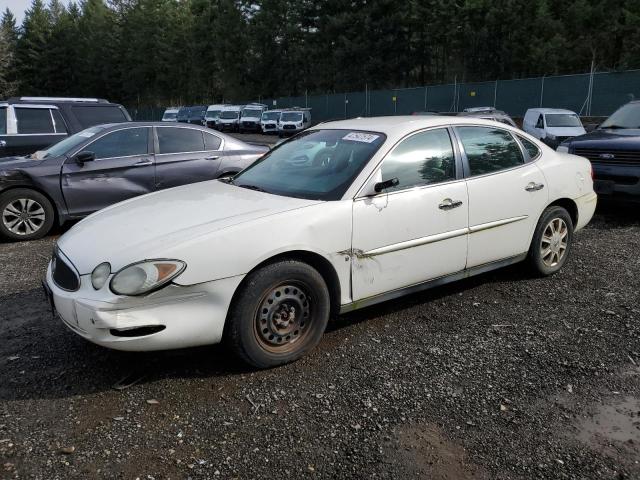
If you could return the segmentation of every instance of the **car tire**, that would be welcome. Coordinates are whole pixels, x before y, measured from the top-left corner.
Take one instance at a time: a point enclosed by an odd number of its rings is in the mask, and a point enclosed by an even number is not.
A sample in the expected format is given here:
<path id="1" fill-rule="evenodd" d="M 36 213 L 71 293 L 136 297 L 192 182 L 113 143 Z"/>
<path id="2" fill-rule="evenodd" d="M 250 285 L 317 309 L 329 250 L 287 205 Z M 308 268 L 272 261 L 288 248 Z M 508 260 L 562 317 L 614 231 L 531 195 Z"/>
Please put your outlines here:
<path id="1" fill-rule="evenodd" d="M 318 344 L 324 332 L 330 315 L 331 305 L 329 290 L 323 278 L 317 270 L 305 263 L 293 260 L 283 260 L 266 266 L 249 274 L 241 286 L 232 303 L 225 328 L 225 342 L 240 359 L 251 366 L 259 368 L 270 368 L 292 362 L 304 356 Z"/>
<path id="2" fill-rule="evenodd" d="M 574 233 L 574 227 L 572 219 L 567 210 L 559 206 L 551 206 L 546 209 L 541 216 L 536 227 L 528 255 L 529 264 L 535 274 L 542 276 L 547 276 L 555 274 L 564 266 L 568 259 L 571 251 Z"/>
<path id="3" fill-rule="evenodd" d="M 24 241 L 38 239 L 46 235 L 52 228 L 55 216 L 53 205 L 45 196 L 35 190 L 27 189 L 12 189 L 0 195 L 0 236 L 13 240 Z"/>

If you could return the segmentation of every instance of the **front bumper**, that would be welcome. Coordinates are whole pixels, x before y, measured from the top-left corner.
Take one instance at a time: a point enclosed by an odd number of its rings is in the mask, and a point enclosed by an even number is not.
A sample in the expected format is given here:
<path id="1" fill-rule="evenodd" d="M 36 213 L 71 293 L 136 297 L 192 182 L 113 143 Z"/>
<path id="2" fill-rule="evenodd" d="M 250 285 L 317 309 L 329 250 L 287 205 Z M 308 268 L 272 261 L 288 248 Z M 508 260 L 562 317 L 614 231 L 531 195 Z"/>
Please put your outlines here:
<path id="1" fill-rule="evenodd" d="M 594 188 L 603 200 L 605 199 L 618 200 L 632 202 L 640 202 L 640 165 L 631 165 L 607 164 L 592 162 L 594 173 Z"/>
<path id="2" fill-rule="evenodd" d="M 59 288 L 53 281 L 50 266 L 46 275 L 46 283 L 51 292 L 55 310 L 64 323 L 71 331 L 96 344 L 117 350 L 138 351 L 165 350 L 220 343 L 227 313 L 231 299 L 243 276 L 238 276 L 191 286 L 170 285 L 146 296 L 138 297 L 117 296 L 110 292 L 107 285 L 97 292 L 92 288 L 89 274 L 81 276 L 81 288 L 75 292 L 68 292 Z"/>

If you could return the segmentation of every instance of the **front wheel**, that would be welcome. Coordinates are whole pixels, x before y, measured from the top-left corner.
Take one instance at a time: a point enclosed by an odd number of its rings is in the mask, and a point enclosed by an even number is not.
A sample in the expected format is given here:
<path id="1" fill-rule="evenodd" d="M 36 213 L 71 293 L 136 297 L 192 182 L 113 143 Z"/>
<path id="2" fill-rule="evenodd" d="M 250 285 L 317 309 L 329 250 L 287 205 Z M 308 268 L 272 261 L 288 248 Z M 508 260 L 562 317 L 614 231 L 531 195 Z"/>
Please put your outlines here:
<path id="1" fill-rule="evenodd" d="M 15 240 L 32 240 L 40 238 L 47 234 L 53 226 L 54 220 L 54 210 L 50 201 L 43 194 L 29 189 L 16 189 L 7 191 L 0 196 L 0 236 Z"/>
<path id="2" fill-rule="evenodd" d="M 264 267 L 248 275 L 235 298 L 230 310 L 225 331 L 225 340 L 238 357 L 248 364 L 258 368 L 269 368 L 297 360 L 314 348 L 319 342 L 325 330 L 330 314 L 330 295 L 323 277 L 312 267 L 305 263 L 293 260 L 284 260 Z"/>
<path id="3" fill-rule="evenodd" d="M 571 251 L 574 231 L 573 221 L 566 209 L 558 206 L 547 207 L 539 220 L 533 238 L 529 253 L 529 263 L 536 273 L 543 276 L 548 276 L 557 273 L 565 264 Z"/>

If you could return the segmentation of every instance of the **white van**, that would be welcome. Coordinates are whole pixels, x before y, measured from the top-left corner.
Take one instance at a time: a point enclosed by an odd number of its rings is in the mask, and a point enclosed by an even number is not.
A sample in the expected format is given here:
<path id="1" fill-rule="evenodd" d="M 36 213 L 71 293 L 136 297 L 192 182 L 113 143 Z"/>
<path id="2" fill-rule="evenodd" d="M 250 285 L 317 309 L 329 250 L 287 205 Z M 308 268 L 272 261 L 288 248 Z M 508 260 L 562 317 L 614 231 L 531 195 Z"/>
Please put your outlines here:
<path id="1" fill-rule="evenodd" d="M 554 149 L 565 140 L 569 138 L 582 135 L 586 133 L 579 117 L 575 112 L 569 110 L 546 108 L 533 108 L 526 111 L 523 123 L 523 130 L 542 141 Z"/>
<path id="2" fill-rule="evenodd" d="M 161 121 L 166 122 L 176 122 L 177 120 L 177 116 L 179 109 L 179 107 L 168 107 L 164 112 Z"/>
<path id="3" fill-rule="evenodd" d="M 205 114 L 205 119 L 204 117 L 205 124 L 208 128 L 217 129 L 217 121 L 221 111 L 226 105 L 209 105 Z"/>
<path id="4" fill-rule="evenodd" d="M 286 109 L 281 111 L 280 118 L 278 125 L 278 134 L 281 138 L 286 135 L 292 135 L 301 131 L 311 126 L 311 109 L 307 108 L 293 108 L 291 109 Z"/>
<path id="5" fill-rule="evenodd" d="M 252 103 L 245 106 L 242 110 L 240 119 L 239 130 L 241 134 L 247 131 L 258 132 L 261 130 L 261 117 L 263 112 L 267 109 L 267 105 L 256 103 Z"/>
<path id="6" fill-rule="evenodd" d="M 263 134 L 275 134 L 279 131 L 277 130 L 281 112 L 281 110 L 268 110 L 263 113 L 261 119 L 261 129 Z"/>
<path id="7" fill-rule="evenodd" d="M 220 113 L 216 124 L 218 130 L 223 131 L 227 131 L 238 132 L 239 128 L 240 116 L 243 106 L 239 105 L 227 105 L 222 109 Z"/>

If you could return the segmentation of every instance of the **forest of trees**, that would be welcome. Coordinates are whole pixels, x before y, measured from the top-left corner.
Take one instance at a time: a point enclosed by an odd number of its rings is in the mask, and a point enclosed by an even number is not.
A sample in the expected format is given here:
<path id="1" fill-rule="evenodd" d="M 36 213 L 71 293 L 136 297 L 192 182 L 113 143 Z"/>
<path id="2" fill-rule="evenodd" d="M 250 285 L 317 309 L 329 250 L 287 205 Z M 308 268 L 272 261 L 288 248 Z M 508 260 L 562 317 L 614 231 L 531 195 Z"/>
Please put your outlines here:
<path id="1" fill-rule="evenodd" d="M 366 83 L 369 88 L 403 87 L 457 81 L 477 81 L 590 71 L 592 61 L 598 70 L 626 69 L 640 66 L 640 0 L 196 0 L 84 0 L 66 5 L 57 0 L 34 0 L 20 26 L 7 8 L 0 21 L 0 98 L 16 95 L 97 96 L 130 105 L 160 105 L 262 98 L 275 96 L 363 90 Z"/>

